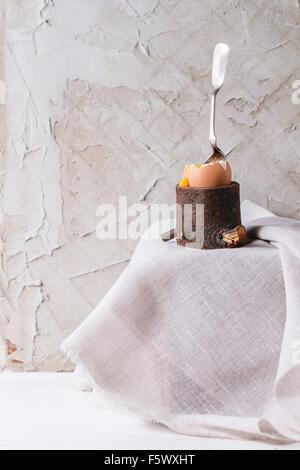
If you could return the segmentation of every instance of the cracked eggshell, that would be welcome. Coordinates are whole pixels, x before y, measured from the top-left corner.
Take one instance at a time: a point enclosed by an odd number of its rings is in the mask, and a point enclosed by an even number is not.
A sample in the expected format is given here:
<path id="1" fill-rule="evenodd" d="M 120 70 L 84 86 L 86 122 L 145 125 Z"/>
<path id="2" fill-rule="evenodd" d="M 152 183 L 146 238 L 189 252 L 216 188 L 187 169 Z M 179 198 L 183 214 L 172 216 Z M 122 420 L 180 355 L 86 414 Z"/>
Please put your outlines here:
<path id="1" fill-rule="evenodd" d="M 221 186 L 229 185 L 232 180 L 232 171 L 230 166 L 228 162 L 223 161 L 201 166 L 191 165 L 188 172 L 189 184 L 190 187 L 213 188 Z"/>

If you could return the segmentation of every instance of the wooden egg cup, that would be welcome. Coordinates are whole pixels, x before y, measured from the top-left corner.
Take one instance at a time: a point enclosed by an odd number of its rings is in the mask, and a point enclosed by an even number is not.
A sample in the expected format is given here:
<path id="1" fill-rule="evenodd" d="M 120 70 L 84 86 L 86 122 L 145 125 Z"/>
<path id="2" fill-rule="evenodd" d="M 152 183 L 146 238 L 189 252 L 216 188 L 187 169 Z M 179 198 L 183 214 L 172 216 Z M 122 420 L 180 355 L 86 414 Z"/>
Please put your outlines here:
<path id="1" fill-rule="evenodd" d="M 240 185 L 233 181 L 230 185 L 213 188 L 178 187 L 178 184 L 176 188 L 177 202 L 177 224 L 176 228 L 162 235 L 163 241 L 168 241 L 176 237 L 178 245 L 191 248 L 206 249 L 233 248 L 246 239 L 246 229 L 241 223 L 240 200 Z"/>

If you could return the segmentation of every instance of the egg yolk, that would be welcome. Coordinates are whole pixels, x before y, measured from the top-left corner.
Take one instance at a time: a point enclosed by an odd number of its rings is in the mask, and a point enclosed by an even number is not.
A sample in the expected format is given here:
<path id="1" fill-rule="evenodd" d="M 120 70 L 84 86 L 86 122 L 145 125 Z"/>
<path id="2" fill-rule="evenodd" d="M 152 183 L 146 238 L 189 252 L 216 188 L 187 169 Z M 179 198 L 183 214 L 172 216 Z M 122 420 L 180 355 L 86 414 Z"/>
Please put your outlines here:
<path id="1" fill-rule="evenodd" d="M 188 178 L 183 178 L 181 182 L 179 183 L 179 187 L 185 187 L 189 186 L 189 182 Z"/>

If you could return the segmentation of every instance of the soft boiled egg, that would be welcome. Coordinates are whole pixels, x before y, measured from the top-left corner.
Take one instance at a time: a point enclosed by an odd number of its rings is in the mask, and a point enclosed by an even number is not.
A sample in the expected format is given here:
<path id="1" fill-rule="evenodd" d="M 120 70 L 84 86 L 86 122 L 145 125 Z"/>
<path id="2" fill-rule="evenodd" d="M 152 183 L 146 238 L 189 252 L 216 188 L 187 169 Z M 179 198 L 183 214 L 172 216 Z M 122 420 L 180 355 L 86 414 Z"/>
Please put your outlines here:
<path id="1" fill-rule="evenodd" d="M 201 165 L 187 165 L 184 170 L 183 179 L 179 185 L 181 187 L 189 186 L 192 187 L 211 188 L 215 188 L 221 186 L 229 185 L 232 180 L 232 171 L 230 166 L 227 161 L 217 161 L 217 162 Z"/>

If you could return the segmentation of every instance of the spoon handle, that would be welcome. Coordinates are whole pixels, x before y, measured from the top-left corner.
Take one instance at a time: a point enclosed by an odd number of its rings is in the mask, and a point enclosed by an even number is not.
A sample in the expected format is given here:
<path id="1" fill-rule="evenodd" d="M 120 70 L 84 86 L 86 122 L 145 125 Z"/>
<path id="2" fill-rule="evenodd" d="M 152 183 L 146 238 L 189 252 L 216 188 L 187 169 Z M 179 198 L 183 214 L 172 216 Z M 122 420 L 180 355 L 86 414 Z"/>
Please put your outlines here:
<path id="1" fill-rule="evenodd" d="M 212 71 L 212 85 L 214 90 L 219 90 L 224 82 L 225 76 L 228 60 L 229 50 L 229 46 L 224 43 L 218 43 L 215 47 L 214 51 Z"/>
<path id="2" fill-rule="evenodd" d="M 229 51 L 229 46 L 224 43 L 218 43 L 215 47 L 214 51 L 212 73 L 212 83 L 213 91 L 211 101 L 210 127 L 209 140 L 213 149 L 215 150 L 217 146 L 217 142 L 215 128 L 216 99 L 216 95 L 222 86 L 224 82 L 228 59 Z"/>
<path id="3" fill-rule="evenodd" d="M 216 101 L 216 97 L 217 91 L 213 91 L 211 99 L 211 104 L 210 123 L 210 129 L 209 140 L 212 147 L 214 150 L 217 146 L 217 142 L 215 132 L 215 121 Z"/>

